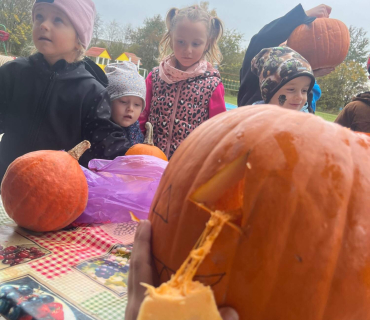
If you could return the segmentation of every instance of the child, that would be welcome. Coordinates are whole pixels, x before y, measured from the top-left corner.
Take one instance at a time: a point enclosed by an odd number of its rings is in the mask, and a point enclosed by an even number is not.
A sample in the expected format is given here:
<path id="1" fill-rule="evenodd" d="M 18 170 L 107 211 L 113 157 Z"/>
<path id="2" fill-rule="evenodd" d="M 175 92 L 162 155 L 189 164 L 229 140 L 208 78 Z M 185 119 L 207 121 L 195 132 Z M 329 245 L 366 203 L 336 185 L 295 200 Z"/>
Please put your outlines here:
<path id="1" fill-rule="evenodd" d="M 264 103 L 277 105 L 284 108 L 307 112 L 307 103 L 308 95 L 311 91 L 315 83 L 315 79 L 310 64 L 298 53 L 288 47 L 276 47 L 264 49 L 254 57 L 251 63 L 251 70 L 259 79 L 260 92 L 263 100 L 255 103 L 256 104 Z"/>
<path id="2" fill-rule="evenodd" d="M 83 53 L 91 41 L 95 12 L 94 3 L 90 0 L 36 0 L 32 11 L 33 23 L 33 40 L 38 53 L 27 58 L 19 58 L 0 67 L 0 134 L 4 133 L 0 146 L 0 181 L 9 164 L 16 158 L 32 151 L 49 149 L 54 150 L 69 150 L 85 139 L 91 142 L 92 148 L 85 153 L 79 162 L 86 166 L 89 160 L 97 157 L 111 159 L 118 155 L 124 155 L 129 146 L 122 128 L 110 121 L 109 97 L 105 88 L 107 79 L 103 71 L 92 62 L 83 61 Z"/>
<path id="3" fill-rule="evenodd" d="M 370 133 L 370 92 L 365 92 L 359 94 L 353 98 L 351 102 L 345 106 L 336 119 L 335 122 L 354 131 L 362 132 L 366 133 Z M 370 75 L 370 55 L 367 62 L 367 70 Z"/>
<path id="4" fill-rule="evenodd" d="M 138 119 L 145 106 L 146 87 L 144 78 L 138 73 L 137 68 L 132 62 L 126 61 L 122 63 L 106 65 L 105 69 L 109 83 L 107 88 L 111 102 L 112 121 L 123 128 L 126 134 L 131 146 L 139 143 L 143 143 L 144 137 L 140 129 Z"/>
<path id="5" fill-rule="evenodd" d="M 305 12 L 301 4 L 297 6 L 284 16 L 271 22 L 260 30 L 259 33 L 253 36 L 246 52 L 242 67 L 240 71 L 240 87 L 238 95 L 238 106 L 250 105 L 262 99 L 260 92 L 258 79 L 251 70 L 251 62 L 254 56 L 264 48 L 268 48 L 278 46 L 287 40 L 296 27 L 302 24 L 308 24 L 312 22 L 317 18 L 323 17 L 328 18 L 331 11 L 330 7 L 323 4 L 306 11 Z M 318 100 L 320 96 L 320 89 L 316 83 L 313 91 L 314 97 Z M 322 76 L 334 70 L 332 69 L 322 69 L 317 76 Z M 315 106 L 315 99 L 313 102 L 313 109 Z"/>
<path id="6" fill-rule="evenodd" d="M 197 127 L 205 121 L 219 113 L 226 111 L 224 99 L 224 90 L 219 73 L 211 64 L 220 63 L 221 55 L 217 43 L 223 32 L 223 27 L 220 19 L 212 16 L 204 10 L 197 6 L 192 6 L 179 10 L 174 8 L 169 11 L 166 18 L 166 22 L 168 30 L 161 42 L 161 50 L 162 60 L 159 67 L 154 68 L 146 80 L 147 90 L 146 107 L 139 119 L 142 131 L 145 132 L 145 124 L 148 120 L 153 125 L 154 133 L 154 144 L 166 154 L 169 160 L 173 154 L 184 139 Z M 166 56 L 169 49 L 172 53 Z"/>

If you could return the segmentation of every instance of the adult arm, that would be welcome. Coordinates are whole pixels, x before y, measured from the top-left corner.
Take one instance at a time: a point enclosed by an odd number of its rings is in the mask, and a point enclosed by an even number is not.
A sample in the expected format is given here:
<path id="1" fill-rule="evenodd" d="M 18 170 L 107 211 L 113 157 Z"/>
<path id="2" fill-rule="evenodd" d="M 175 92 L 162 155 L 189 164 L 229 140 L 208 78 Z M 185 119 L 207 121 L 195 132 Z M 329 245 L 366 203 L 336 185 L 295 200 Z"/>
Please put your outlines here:
<path id="1" fill-rule="evenodd" d="M 294 31 L 295 28 L 302 24 L 308 24 L 312 22 L 316 19 L 316 16 L 308 16 L 300 3 L 299 5 L 282 17 L 275 20 L 263 27 L 257 34 L 253 36 L 246 52 L 242 67 L 240 71 L 240 87 L 238 95 L 238 106 L 242 106 L 251 104 L 257 101 L 262 100 L 259 88 L 259 82 L 258 77 L 251 72 L 251 61 L 262 49 L 272 47 L 278 46 L 289 38 L 290 34 Z M 307 12 L 308 13 L 318 15 L 320 14 L 312 9 Z"/>

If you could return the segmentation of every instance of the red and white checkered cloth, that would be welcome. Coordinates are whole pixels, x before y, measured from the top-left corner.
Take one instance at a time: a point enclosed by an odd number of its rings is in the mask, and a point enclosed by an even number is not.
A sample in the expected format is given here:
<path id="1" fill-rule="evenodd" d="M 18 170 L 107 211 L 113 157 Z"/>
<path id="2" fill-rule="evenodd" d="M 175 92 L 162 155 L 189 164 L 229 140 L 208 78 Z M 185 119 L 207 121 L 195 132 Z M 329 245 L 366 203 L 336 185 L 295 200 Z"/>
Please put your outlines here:
<path id="1" fill-rule="evenodd" d="M 28 237 L 43 247 L 53 252 L 52 254 L 44 258 L 31 263 L 30 266 L 36 271 L 50 279 L 60 276 L 70 271 L 72 266 L 80 262 L 89 258 L 102 255 L 108 252 L 113 245 L 119 242 L 104 231 L 99 227 L 90 227 L 86 228 L 82 228 L 75 231 L 65 231 L 51 232 L 38 236 L 28 235 Z"/>

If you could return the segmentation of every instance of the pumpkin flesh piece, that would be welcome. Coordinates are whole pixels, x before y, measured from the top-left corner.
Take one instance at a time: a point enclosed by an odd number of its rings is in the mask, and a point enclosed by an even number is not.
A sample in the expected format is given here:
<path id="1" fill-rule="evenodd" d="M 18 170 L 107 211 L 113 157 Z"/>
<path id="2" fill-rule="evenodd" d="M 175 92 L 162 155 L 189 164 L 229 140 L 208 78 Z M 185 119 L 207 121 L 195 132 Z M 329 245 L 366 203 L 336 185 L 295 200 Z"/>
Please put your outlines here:
<path id="1" fill-rule="evenodd" d="M 142 284 L 147 288 L 146 296 L 139 311 L 138 320 L 186 320 L 190 319 L 197 320 L 221 320 L 212 290 L 209 286 L 205 286 L 199 282 L 192 280 L 199 266 L 210 251 L 213 244 L 222 229 L 224 225 L 230 218 L 230 216 L 219 211 L 211 212 L 211 217 L 206 226 L 195 247 L 190 253 L 188 257 L 173 277 L 167 282 L 156 288 L 146 284 Z"/>

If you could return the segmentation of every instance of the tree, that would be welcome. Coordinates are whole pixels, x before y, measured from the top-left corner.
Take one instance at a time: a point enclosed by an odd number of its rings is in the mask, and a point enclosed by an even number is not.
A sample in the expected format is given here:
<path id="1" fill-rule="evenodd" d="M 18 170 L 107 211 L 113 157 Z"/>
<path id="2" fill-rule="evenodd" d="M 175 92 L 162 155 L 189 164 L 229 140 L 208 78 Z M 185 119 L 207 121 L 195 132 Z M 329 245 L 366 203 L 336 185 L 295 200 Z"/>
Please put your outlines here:
<path id="1" fill-rule="evenodd" d="M 339 109 L 343 107 L 351 101 L 352 97 L 361 92 L 368 90 L 366 71 L 361 63 L 349 60 L 338 66 L 334 72 L 322 78 L 318 78 L 318 84 L 320 85 L 322 92 L 322 96 L 318 103 L 318 110 L 321 110 L 333 113 L 338 113 Z"/>
<path id="2" fill-rule="evenodd" d="M 16 55 L 20 54 L 25 46 L 29 46 L 32 40 L 32 16 L 31 14 L 34 1 L 32 0 L 2 0 L 0 3 L 0 23 L 4 25 L 7 29 L 10 35 L 9 41 L 7 43 L 7 50 L 13 54 Z"/>
<path id="3" fill-rule="evenodd" d="M 217 13 L 216 9 L 209 9 L 209 2 L 207 1 L 201 1 L 199 6 L 210 14 L 211 16 L 216 17 L 217 17 Z"/>
<path id="4" fill-rule="evenodd" d="M 366 63 L 368 56 L 368 51 L 369 39 L 366 37 L 367 33 L 363 28 L 357 28 L 351 25 L 349 29 L 351 42 L 348 54 L 346 58 L 346 61 L 355 61 L 362 64 Z"/>
<path id="5" fill-rule="evenodd" d="M 128 50 L 133 53 L 140 57 L 144 68 L 150 71 L 154 67 L 158 65 L 159 49 L 159 45 L 160 41 L 166 30 L 165 23 L 160 15 L 155 15 L 154 17 L 145 19 L 143 26 L 136 29 L 137 30 L 132 30 L 130 38 L 132 44 Z"/>
<path id="6" fill-rule="evenodd" d="M 224 73 L 226 78 L 231 79 L 237 81 L 239 80 L 239 71 L 241 67 L 244 57 L 245 52 L 241 50 L 241 43 L 243 39 L 243 34 L 235 30 L 226 29 L 223 36 L 219 42 L 219 47 L 221 52 L 223 56 L 223 60 L 219 68 L 222 75 Z"/>
<path id="7" fill-rule="evenodd" d="M 93 37 L 91 42 L 92 46 L 96 46 L 99 40 L 100 40 L 104 33 L 104 22 L 99 13 L 97 13 L 95 17 L 93 31 Z"/>

